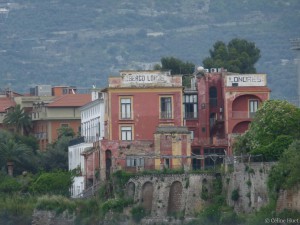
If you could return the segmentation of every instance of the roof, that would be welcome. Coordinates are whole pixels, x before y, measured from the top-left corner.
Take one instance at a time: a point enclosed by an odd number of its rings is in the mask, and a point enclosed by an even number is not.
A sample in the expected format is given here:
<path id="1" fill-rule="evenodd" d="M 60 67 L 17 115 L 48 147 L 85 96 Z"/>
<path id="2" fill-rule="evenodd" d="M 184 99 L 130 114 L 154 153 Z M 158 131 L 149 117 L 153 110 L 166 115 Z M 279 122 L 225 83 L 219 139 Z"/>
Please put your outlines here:
<path id="1" fill-rule="evenodd" d="M 4 98 L 0 98 L 0 112 L 6 112 L 6 109 L 16 105 L 16 104 L 12 99 L 7 97 L 2 97 Z"/>
<path id="2" fill-rule="evenodd" d="M 91 100 L 91 95 L 89 94 L 68 94 L 57 97 L 53 101 L 53 102 L 48 104 L 47 107 L 80 107 L 90 102 Z"/>

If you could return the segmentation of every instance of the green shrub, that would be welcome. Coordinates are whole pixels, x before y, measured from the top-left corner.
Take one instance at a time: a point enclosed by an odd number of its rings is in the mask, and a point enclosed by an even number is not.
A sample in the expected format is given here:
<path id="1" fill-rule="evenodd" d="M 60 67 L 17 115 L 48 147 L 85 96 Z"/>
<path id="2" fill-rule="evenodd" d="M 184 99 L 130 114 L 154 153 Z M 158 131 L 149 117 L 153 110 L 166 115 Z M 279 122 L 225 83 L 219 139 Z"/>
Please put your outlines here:
<path id="1" fill-rule="evenodd" d="M 144 218 L 147 214 L 146 210 L 141 206 L 135 206 L 137 207 L 133 207 L 131 210 L 132 219 L 136 222 L 138 223 L 140 222 L 142 218 Z"/>
<path id="2" fill-rule="evenodd" d="M 209 198 L 208 188 L 204 185 L 202 187 L 201 195 L 201 199 L 204 199 L 202 200 L 207 201 Z"/>
<path id="3" fill-rule="evenodd" d="M 238 201 L 239 197 L 240 197 L 239 194 L 239 190 L 238 189 L 234 189 L 231 194 L 231 199 L 234 201 Z"/>
<path id="4" fill-rule="evenodd" d="M 112 177 L 113 181 L 113 188 L 114 192 L 116 195 L 115 197 L 123 198 L 124 196 L 124 189 L 126 184 L 133 175 L 134 174 L 128 173 L 122 170 L 119 170 L 114 173 L 113 173 Z"/>
<path id="5" fill-rule="evenodd" d="M 11 194 L 15 192 L 17 192 L 21 190 L 22 186 L 16 179 L 8 176 L 1 176 L 0 187 L 0 192 L 2 193 Z"/>
<path id="6" fill-rule="evenodd" d="M 102 206 L 102 212 L 105 214 L 109 211 L 111 210 L 115 212 L 119 212 L 119 213 L 123 211 L 124 207 L 125 207 L 133 203 L 133 200 L 131 199 L 121 199 L 115 198 L 117 199 L 110 199 L 105 202 Z"/>
<path id="7" fill-rule="evenodd" d="M 55 172 L 47 173 L 43 173 L 31 184 L 30 189 L 33 193 L 42 194 L 55 194 L 60 195 L 69 196 L 69 189 L 72 183 L 72 176 L 71 172 L 57 171 Z"/>
<path id="8" fill-rule="evenodd" d="M 76 203 L 73 201 L 63 196 L 56 195 L 50 196 L 46 195 L 38 198 L 36 208 L 42 210 L 47 210 L 54 211 L 59 214 L 62 213 L 67 210 L 70 214 L 71 213 L 75 212 L 76 207 Z"/>
<path id="9" fill-rule="evenodd" d="M 0 224 L 11 225 L 31 225 L 32 217 L 33 212 L 36 204 L 36 198 L 30 196 L 10 195 L 8 196 L 0 196 Z"/>
<path id="10" fill-rule="evenodd" d="M 222 212 L 222 214 L 220 220 L 220 224 L 225 225 L 230 225 L 239 224 L 239 219 L 237 215 L 234 211 L 228 211 L 226 212 Z"/>

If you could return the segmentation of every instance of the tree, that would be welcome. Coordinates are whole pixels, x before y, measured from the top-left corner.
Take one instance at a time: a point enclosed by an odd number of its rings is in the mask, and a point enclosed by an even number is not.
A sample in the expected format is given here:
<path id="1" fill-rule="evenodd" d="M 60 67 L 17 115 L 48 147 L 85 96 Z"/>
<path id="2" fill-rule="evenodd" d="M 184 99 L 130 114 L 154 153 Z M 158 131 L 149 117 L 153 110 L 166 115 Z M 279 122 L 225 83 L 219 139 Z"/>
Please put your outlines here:
<path id="1" fill-rule="evenodd" d="M 254 119 L 251 124 L 249 130 L 243 135 L 239 138 L 234 146 L 234 152 L 240 152 L 242 147 L 247 152 L 253 154 L 260 154 L 264 155 L 268 159 L 272 159 L 276 160 L 280 158 L 283 153 L 293 141 L 300 138 L 300 109 L 286 101 L 276 100 L 269 100 L 264 102 L 257 112 Z"/>
<path id="2" fill-rule="evenodd" d="M 272 169 L 270 173 L 268 181 L 268 188 L 277 192 L 281 189 L 289 189 L 300 183 L 300 176 L 299 178 L 300 170 L 300 140 L 295 140 L 290 146 L 283 154 L 278 163 Z"/>
<path id="3" fill-rule="evenodd" d="M 32 151 L 29 147 L 24 144 L 18 143 L 12 138 L 10 138 L 0 143 L 0 160 L 6 164 L 8 170 L 8 174 L 13 177 L 14 165 L 15 163 L 19 163 L 22 164 L 23 160 L 27 160 L 31 155 L 32 157 Z"/>
<path id="4" fill-rule="evenodd" d="M 255 45 L 255 43 L 242 39 L 235 38 L 228 43 L 228 45 L 221 41 L 217 41 L 213 46 L 213 49 L 210 49 L 210 57 L 205 58 L 203 61 L 203 66 L 206 68 L 224 68 L 231 72 L 242 73 L 256 73 L 256 68 L 255 70 L 254 64 L 259 60 L 260 56 L 260 51 Z"/>
<path id="5" fill-rule="evenodd" d="M 155 69 L 162 70 L 170 70 L 172 75 L 182 75 L 183 77 L 183 86 L 188 87 L 190 87 L 191 83 L 190 85 L 191 76 L 189 76 L 193 74 L 195 67 L 195 66 L 193 63 L 189 62 L 185 62 L 179 59 L 172 57 L 165 57 L 161 58 L 161 66 L 157 64 L 157 65 L 154 66 Z"/>
<path id="6" fill-rule="evenodd" d="M 3 122 L 6 126 L 10 126 L 13 127 L 18 134 L 23 134 L 23 133 L 27 134 L 30 132 L 31 128 L 31 119 L 30 117 L 24 110 L 20 105 L 16 105 L 13 109 L 12 107 L 5 116 Z"/>
<path id="7" fill-rule="evenodd" d="M 75 135 L 75 134 L 74 130 L 70 127 L 61 127 L 57 130 L 58 132 L 58 138 L 60 138 L 64 136 L 67 137 L 72 137 L 72 139 Z"/>
<path id="8" fill-rule="evenodd" d="M 69 136 L 62 136 L 55 143 L 47 145 L 47 150 L 44 152 L 40 152 L 40 154 L 39 154 L 43 167 L 44 171 L 51 171 L 55 169 L 69 170 L 68 169 L 68 146 L 69 142 L 72 138 Z"/>
<path id="9" fill-rule="evenodd" d="M 196 66 L 192 63 L 188 62 L 183 62 L 182 60 L 172 57 L 163 57 L 162 59 L 161 57 L 162 70 L 171 70 L 171 74 L 173 75 L 180 74 L 184 74 L 190 75 L 188 74 L 193 74 L 195 67 Z"/>

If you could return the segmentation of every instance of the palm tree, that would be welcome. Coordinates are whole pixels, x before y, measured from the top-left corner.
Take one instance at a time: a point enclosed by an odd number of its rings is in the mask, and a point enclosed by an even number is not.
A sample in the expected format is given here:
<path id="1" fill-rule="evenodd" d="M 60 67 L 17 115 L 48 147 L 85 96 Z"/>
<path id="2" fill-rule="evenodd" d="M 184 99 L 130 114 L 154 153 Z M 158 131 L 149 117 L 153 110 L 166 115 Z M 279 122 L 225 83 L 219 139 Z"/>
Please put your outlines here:
<path id="1" fill-rule="evenodd" d="M 10 138 L 5 141 L 0 143 L 0 160 L 6 163 L 7 168 L 8 170 L 8 174 L 13 177 L 14 163 L 22 163 L 23 160 L 29 159 L 32 154 L 32 150 L 26 145 L 18 143 L 16 143 L 14 139 Z"/>
<path id="2" fill-rule="evenodd" d="M 13 109 L 12 107 L 5 116 L 3 122 L 5 125 L 14 127 L 16 133 L 17 132 L 19 134 L 23 134 L 25 131 L 25 134 L 28 134 L 31 128 L 31 118 L 24 110 L 20 105 L 16 105 Z"/>

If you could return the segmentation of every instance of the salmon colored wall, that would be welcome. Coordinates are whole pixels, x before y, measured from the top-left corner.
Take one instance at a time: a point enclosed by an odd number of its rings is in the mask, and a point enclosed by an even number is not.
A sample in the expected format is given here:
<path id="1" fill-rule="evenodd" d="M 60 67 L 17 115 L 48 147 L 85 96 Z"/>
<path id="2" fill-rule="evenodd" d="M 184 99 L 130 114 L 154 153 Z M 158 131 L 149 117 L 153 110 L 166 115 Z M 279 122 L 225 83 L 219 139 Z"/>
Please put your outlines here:
<path id="1" fill-rule="evenodd" d="M 165 90 L 161 92 L 153 92 L 150 90 L 147 92 L 139 92 L 140 90 L 129 92 L 125 92 L 125 93 L 120 90 L 120 92 L 111 94 L 111 122 L 112 140 L 119 140 L 120 125 L 128 124 L 134 126 L 134 139 L 139 140 L 149 140 L 153 139 L 153 135 L 156 129 L 159 124 L 172 124 L 176 126 L 182 126 L 182 92 L 180 88 L 175 91 Z M 159 119 L 160 109 L 160 96 L 171 96 L 173 99 L 172 103 L 173 109 L 173 119 Z M 132 97 L 132 103 L 133 105 L 132 110 L 133 120 L 124 120 L 119 118 L 120 114 L 120 97 L 124 96 Z"/>
<path id="2" fill-rule="evenodd" d="M 51 132 L 52 142 L 56 140 L 58 136 L 58 132 L 57 131 L 61 126 L 63 124 L 68 124 L 68 127 L 72 128 L 76 135 L 81 124 L 81 120 L 79 119 L 77 120 L 65 120 L 53 121 L 49 122 L 51 123 Z"/>

